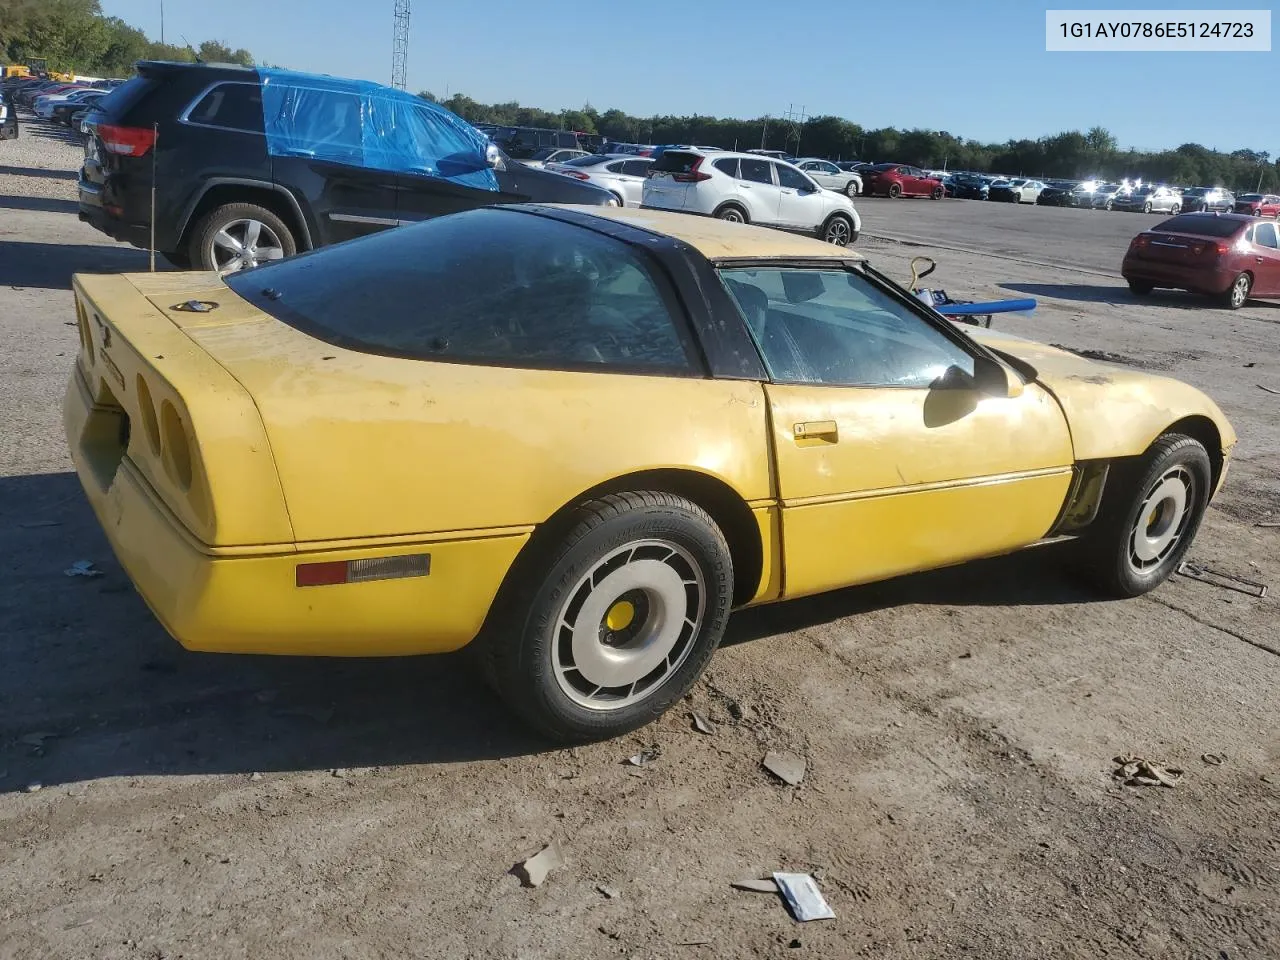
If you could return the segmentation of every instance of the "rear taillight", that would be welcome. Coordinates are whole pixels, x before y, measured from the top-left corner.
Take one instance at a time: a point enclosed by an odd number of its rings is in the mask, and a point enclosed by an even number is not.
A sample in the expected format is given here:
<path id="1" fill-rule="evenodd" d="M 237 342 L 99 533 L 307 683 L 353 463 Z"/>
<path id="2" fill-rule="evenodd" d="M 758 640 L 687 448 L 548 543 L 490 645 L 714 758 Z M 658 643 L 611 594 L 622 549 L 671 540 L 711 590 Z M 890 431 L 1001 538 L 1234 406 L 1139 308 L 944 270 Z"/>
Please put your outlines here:
<path id="1" fill-rule="evenodd" d="M 576 171 L 561 170 L 561 173 L 565 175 L 581 181 L 585 181 L 589 180 L 589 175 Z"/>
<path id="2" fill-rule="evenodd" d="M 96 133 L 106 151 L 113 154 L 132 157 L 143 157 L 155 146 L 156 134 L 154 129 L 104 124 L 99 124 L 96 128 Z"/>
<path id="3" fill-rule="evenodd" d="M 704 173 L 699 170 L 704 158 L 699 157 L 694 163 L 687 173 L 677 173 L 673 174 L 672 178 L 675 182 L 684 183 L 693 183 L 705 181 L 711 179 L 710 174 Z"/>
<path id="4" fill-rule="evenodd" d="M 1145 234 L 1140 234 L 1131 241 L 1131 249 L 1145 249 L 1149 244 L 1150 237 Z"/>

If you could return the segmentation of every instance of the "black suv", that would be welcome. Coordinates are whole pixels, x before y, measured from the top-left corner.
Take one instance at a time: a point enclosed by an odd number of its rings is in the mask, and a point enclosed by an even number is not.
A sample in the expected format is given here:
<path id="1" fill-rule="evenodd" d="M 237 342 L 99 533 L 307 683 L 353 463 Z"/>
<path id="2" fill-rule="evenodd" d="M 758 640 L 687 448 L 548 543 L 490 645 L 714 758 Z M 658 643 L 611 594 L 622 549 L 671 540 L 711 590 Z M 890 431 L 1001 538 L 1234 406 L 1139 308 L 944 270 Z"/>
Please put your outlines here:
<path id="1" fill-rule="evenodd" d="M 228 272 L 395 226 L 486 205 L 525 202 L 616 205 L 608 191 L 559 174 L 528 168 L 491 147 L 489 156 L 499 190 L 486 190 L 431 176 L 394 172 L 299 155 L 272 155 L 264 131 L 261 77 L 255 69 L 236 66 L 142 61 L 136 76 L 101 100 L 86 122 L 85 159 L 79 179 L 79 217 L 110 236 L 147 250 L 152 242 L 152 187 L 155 183 L 155 250 L 178 267 Z"/>

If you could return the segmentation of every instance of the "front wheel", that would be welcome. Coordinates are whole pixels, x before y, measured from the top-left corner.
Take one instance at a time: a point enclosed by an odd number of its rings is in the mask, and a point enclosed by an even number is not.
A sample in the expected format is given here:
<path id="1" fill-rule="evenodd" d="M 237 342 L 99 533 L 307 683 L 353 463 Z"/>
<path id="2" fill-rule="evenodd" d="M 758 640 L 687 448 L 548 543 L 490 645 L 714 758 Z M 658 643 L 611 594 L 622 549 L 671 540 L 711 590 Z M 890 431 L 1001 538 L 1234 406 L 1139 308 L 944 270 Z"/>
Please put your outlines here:
<path id="1" fill-rule="evenodd" d="M 838 213 L 833 215 L 826 221 L 821 231 L 821 238 L 826 242 L 840 246 L 847 246 L 855 241 L 857 237 L 857 233 L 850 218 L 844 214 Z"/>
<path id="2" fill-rule="evenodd" d="M 1171 206 L 1170 211 L 1169 210 L 1170 215 L 1176 215 L 1181 212 L 1181 208 L 1179 204 L 1175 204 Z"/>
<path id="3" fill-rule="evenodd" d="M 1143 212 L 1148 214 L 1152 212 L 1152 205 L 1150 201 L 1146 201 L 1143 206 Z"/>
<path id="4" fill-rule="evenodd" d="M 856 198 L 859 194 L 858 187 L 856 181 L 851 180 L 846 184 L 845 195 L 851 199 Z"/>
<path id="5" fill-rule="evenodd" d="M 1084 540 L 1084 570 L 1097 585 L 1109 595 L 1125 598 L 1139 596 L 1157 587 L 1171 575 L 1191 545 L 1201 523 L 1211 493 L 1212 471 L 1207 451 L 1197 440 L 1183 435 L 1169 434 L 1157 440 L 1137 464 L 1135 482 L 1105 493 L 1102 509 Z"/>
<path id="6" fill-rule="evenodd" d="M 941 187 L 937 187 L 932 190 L 930 196 L 932 200 L 939 200 L 943 199 L 945 190 Z"/>
<path id="7" fill-rule="evenodd" d="M 516 572 L 529 582 L 515 585 L 481 643 L 480 655 L 489 680 L 512 711 L 555 742 L 574 743 L 615 737 L 654 721 L 685 695 L 704 670 L 724 632 L 733 596 L 733 563 L 724 536 L 708 514 L 692 502 L 672 494 L 650 491 L 610 495 L 578 506 L 570 531 L 556 546 Z"/>

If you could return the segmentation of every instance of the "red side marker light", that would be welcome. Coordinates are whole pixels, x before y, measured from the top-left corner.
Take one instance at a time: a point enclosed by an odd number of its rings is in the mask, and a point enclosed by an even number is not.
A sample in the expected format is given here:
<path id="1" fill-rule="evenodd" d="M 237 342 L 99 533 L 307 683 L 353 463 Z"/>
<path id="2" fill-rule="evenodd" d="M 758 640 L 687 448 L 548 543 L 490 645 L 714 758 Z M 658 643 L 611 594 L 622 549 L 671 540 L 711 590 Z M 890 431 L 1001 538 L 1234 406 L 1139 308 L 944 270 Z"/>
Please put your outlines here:
<path id="1" fill-rule="evenodd" d="M 429 575 L 431 554 L 411 554 L 377 558 L 347 561 L 334 561 L 300 564 L 296 567 L 296 586 L 303 587 L 342 584 L 425 576 Z"/>

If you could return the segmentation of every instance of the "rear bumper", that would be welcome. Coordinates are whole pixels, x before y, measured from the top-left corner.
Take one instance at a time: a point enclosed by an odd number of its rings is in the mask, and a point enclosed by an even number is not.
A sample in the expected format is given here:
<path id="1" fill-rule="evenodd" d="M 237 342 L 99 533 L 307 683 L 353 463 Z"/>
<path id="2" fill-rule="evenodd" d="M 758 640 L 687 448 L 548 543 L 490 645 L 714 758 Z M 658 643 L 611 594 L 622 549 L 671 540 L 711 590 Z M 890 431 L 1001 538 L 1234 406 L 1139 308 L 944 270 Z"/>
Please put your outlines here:
<path id="1" fill-rule="evenodd" d="M 1169 264 L 1126 256 L 1123 261 L 1121 273 L 1124 279 L 1144 281 L 1159 286 L 1209 293 L 1223 293 L 1230 287 L 1236 276 L 1235 272 L 1221 267 L 1207 268 L 1176 264 Z"/>
<path id="2" fill-rule="evenodd" d="M 461 648 L 477 635 L 502 579 L 529 535 L 525 532 L 482 538 L 333 547 L 321 550 L 290 544 L 272 548 L 250 548 L 241 554 L 224 547 L 216 552 L 196 541 L 166 508 L 126 455 L 109 477 L 93 465 L 85 447 L 111 412 L 96 407 L 77 365 L 65 397 L 63 415 L 72 460 L 87 497 L 121 566 L 165 630 L 187 649 L 211 652 L 322 656 L 387 656 L 447 652 Z M 296 569 L 300 563 L 369 559 L 424 552 L 432 554 L 429 576 L 298 588 Z"/>
<path id="3" fill-rule="evenodd" d="M 104 206 L 104 195 L 105 187 L 82 178 L 78 181 L 79 205 L 78 218 L 86 223 L 115 240 L 129 243 L 140 248 L 147 249 L 150 245 L 150 230 L 147 224 L 131 223 L 109 214 Z"/>

